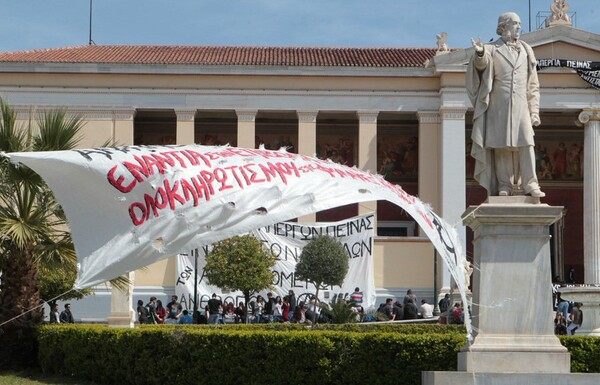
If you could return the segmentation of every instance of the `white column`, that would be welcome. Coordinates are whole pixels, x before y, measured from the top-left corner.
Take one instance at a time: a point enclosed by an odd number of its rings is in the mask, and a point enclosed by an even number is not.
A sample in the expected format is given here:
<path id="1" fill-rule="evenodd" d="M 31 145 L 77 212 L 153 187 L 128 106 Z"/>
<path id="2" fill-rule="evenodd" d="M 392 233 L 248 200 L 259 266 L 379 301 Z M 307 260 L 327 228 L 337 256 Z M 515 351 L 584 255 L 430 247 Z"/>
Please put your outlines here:
<path id="1" fill-rule="evenodd" d="M 443 107 L 440 109 L 441 123 L 441 135 L 440 152 L 441 156 L 440 171 L 440 210 L 438 214 L 451 225 L 454 225 L 458 233 L 463 251 L 466 252 L 466 232 L 461 217 L 466 208 L 466 175 L 465 152 L 465 108 Z"/>
<path id="2" fill-rule="evenodd" d="M 298 123 L 298 154 L 309 156 L 314 156 L 316 152 L 316 126 L 318 111 L 297 111 Z M 316 213 L 312 213 L 298 218 L 298 222 L 316 222 Z"/>
<path id="3" fill-rule="evenodd" d="M 419 169 L 418 184 L 419 188 L 418 193 L 420 199 L 424 202 L 430 204 L 434 211 L 441 215 L 440 192 L 440 168 L 442 163 L 441 152 L 441 139 L 440 130 L 441 120 L 439 111 L 420 111 L 416 114 L 419 120 Z M 451 276 L 449 269 L 444 264 L 442 259 L 439 255 L 437 260 L 438 272 L 436 279 L 438 289 L 439 297 L 443 297 L 445 294 L 450 292 Z M 440 298 L 436 298 L 435 307 Z"/>
<path id="4" fill-rule="evenodd" d="M 297 111 L 298 123 L 298 154 L 309 156 L 314 156 L 316 152 L 316 126 L 318 111 Z"/>
<path id="5" fill-rule="evenodd" d="M 439 112 L 435 111 L 419 111 L 417 115 L 419 122 L 419 159 L 418 194 L 420 199 L 431 206 L 436 213 L 440 213 L 440 167 L 441 163 L 440 136 L 440 126 L 441 120 Z"/>
<path id="6" fill-rule="evenodd" d="M 176 127 L 176 144 L 195 144 L 195 136 L 194 119 L 196 110 L 175 110 L 177 118 Z"/>
<path id="7" fill-rule="evenodd" d="M 358 167 L 363 170 L 367 170 L 373 173 L 377 173 L 377 119 L 379 112 L 377 111 L 357 111 L 359 121 L 358 146 Z M 359 203 L 359 216 L 371 212 L 376 212 L 377 206 L 377 201 Z"/>
<path id="8" fill-rule="evenodd" d="M 584 147 L 583 151 L 584 163 L 583 167 L 584 177 L 584 224 L 583 228 L 584 234 L 584 279 L 586 284 L 600 284 L 600 173 L 600 109 L 584 109 L 579 116 L 579 121 L 584 124 Z"/>
<path id="9" fill-rule="evenodd" d="M 238 147 L 247 148 L 256 148 L 255 137 L 255 122 L 257 110 L 236 110 L 236 112 L 238 119 L 237 131 Z"/>
<path id="10" fill-rule="evenodd" d="M 134 145 L 134 128 L 133 119 L 135 112 L 134 110 L 120 110 L 118 111 L 113 111 L 112 134 L 112 138 L 117 145 Z"/>
<path id="11" fill-rule="evenodd" d="M 126 288 L 124 292 L 114 287 L 111 288 L 111 311 L 107 320 L 109 327 L 124 328 L 133 328 L 136 317 L 136 313 L 133 309 L 133 292 L 135 277 L 135 272 L 131 272 L 124 275 L 129 280 L 130 284 Z"/>

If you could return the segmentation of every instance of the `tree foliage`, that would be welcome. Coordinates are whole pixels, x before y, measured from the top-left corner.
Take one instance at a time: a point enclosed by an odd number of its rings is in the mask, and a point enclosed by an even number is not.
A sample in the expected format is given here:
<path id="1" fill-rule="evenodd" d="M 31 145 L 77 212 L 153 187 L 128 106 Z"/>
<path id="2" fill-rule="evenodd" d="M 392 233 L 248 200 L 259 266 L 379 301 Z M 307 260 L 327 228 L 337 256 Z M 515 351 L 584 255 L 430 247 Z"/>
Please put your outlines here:
<path id="1" fill-rule="evenodd" d="M 335 239 L 329 236 L 318 236 L 310 241 L 303 249 L 296 267 L 295 273 L 297 278 L 313 283 L 317 289 L 323 285 L 341 285 L 345 278 L 349 268 L 349 258 L 341 243 Z"/>
<path id="2" fill-rule="evenodd" d="M 27 167 L 12 165 L 7 158 L 1 157 L 0 163 L 0 268 L 3 272 L 0 290 L 0 321 L 13 318 L 39 305 L 40 301 L 53 298 L 72 288 L 76 275 L 76 256 L 64 214 L 50 190 L 40 176 Z M 68 115 L 64 109 L 53 110 L 40 114 L 35 121 L 30 118 L 28 123 L 20 125 L 15 110 L 0 98 L 0 151 L 11 152 L 58 150 L 73 149 L 78 143 L 83 122 L 81 117 Z M 43 309 L 32 311 L 12 322 L 12 326 L 17 327 L 40 323 L 43 316 Z M 86 293 L 72 292 L 63 298 L 79 298 Z"/>
<path id="3" fill-rule="evenodd" d="M 296 278 L 312 283 L 315 287 L 316 292 L 314 296 L 318 299 L 319 288 L 324 285 L 341 285 L 343 282 L 349 269 L 349 258 L 342 244 L 336 239 L 326 235 L 313 238 L 304 248 L 297 263 L 295 272 Z M 315 323 L 315 318 L 312 322 Z"/>
<path id="4" fill-rule="evenodd" d="M 210 284 L 226 290 L 238 290 L 244 292 L 246 309 L 251 294 L 272 286 L 272 269 L 276 261 L 276 257 L 271 251 L 264 248 L 262 242 L 252 235 L 244 235 L 230 238 L 214 244 L 212 249 L 207 256 L 204 272 Z"/>

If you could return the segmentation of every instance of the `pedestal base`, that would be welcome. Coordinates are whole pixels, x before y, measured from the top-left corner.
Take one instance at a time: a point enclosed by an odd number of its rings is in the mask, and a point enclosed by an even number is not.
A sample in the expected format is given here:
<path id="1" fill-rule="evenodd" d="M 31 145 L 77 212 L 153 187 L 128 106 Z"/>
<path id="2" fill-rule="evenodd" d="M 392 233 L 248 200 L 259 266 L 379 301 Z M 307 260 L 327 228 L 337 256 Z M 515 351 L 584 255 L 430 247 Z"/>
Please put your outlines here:
<path id="1" fill-rule="evenodd" d="M 109 327 L 120 328 L 134 328 L 133 316 L 133 312 L 112 312 L 107 319 Z"/>
<path id="2" fill-rule="evenodd" d="M 600 374 L 576 373 L 481 373 L 428 371 L 429 372 L 422 372 L 422 385 L 513 385 L 517 384 L 536 385 L 595 385 L 600 383 Z"/>
<path id="3" fill-rule="evenodd" d="M 462 352 L 458 353 L 458 371 L 484 373 L 505 372 L 528 373 L 570 373 L 570 354 L 567 352 L 554 353 L 501 351 L 493 352 Z"/>

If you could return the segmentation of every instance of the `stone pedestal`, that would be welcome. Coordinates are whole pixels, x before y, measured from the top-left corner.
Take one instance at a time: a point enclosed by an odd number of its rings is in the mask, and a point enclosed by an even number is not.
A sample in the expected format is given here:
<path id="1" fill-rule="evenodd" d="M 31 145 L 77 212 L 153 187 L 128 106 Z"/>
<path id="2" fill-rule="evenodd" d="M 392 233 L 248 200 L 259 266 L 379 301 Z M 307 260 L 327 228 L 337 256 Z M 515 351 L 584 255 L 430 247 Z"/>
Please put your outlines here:
<path id="1" fill-rule="evenodd" d="M 551 281 L 549 239 L 549 226 L 561 217 L 563 208 L 529 203 L 535 198 L 521 197 L 491 197 L 487 203 L 467 210 L 464 223 L 474 230 L 474 265 L 478 267 L 473 273 L 473 326 L 477 333 L 472 345 L 466 346 L 459 355 L 458 370 L 470 372 L 543 372 L 566 373 L 570 371 L 570 355 L 553 333 L 552 316 Z"/>
<path id="2" fill-rule="evenodd" d="M 107 320 L 109 327 L 132 328 L 134 327 L 135 313 L 132 307 L 133 301 L 133 293 L 134 271 L 127 274 L 130 284 L 125 292 L 113 287 L 111 291 L 111 312 Z"/>
<path id="3" fill-rule="evenodd" d="M 579 335 L 600 336 L 600 286 L 582 285 L 580 286 L 570 286 L 562 287 L 559 289 L 562 298 L 570 301 L 582 303 L 583 321 L 582 327 L 576 330 L 575 334 Z"/>
<path id="4" fill-rule="evenodd" d="M 598 383 L 599 376 L 579 376 L 577 382 L 570 382 L 570 355 L 553 333 L 549 236 L 549 226 L 561 217 L 563 208 L 541 204 L 535 197 L 490 197 L 487 203 L 469 208 L 464 216 L 464 223 L 474 230 L 474 261 L 472 318 L 476 333 L 473 343 L 464 347 L 458 356 L 458 373 L 423 372 L 423 384 L 463 384 L 482 383 L 486 384 L 541 383 L 538 378 L 557 379 L 546 383 Z"/>

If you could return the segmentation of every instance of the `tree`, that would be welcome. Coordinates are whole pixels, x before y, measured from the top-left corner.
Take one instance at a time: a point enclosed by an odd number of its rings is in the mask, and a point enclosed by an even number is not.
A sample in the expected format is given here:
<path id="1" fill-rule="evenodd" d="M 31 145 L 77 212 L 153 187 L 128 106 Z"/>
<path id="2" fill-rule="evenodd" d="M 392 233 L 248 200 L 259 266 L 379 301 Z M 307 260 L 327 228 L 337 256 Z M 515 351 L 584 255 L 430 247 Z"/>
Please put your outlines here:
<path id="1" fill-rule="evenodd" d="M 349 268 L 349 258 L 342 244 L 337 240 L 329 236 L 325 235 L 314 238 L 304 247 L 297 264 L 295 272 L 296 278 L 312 283 L 315 287 L 316 291 L 315 296 L 315 301 L 318 301 L 319 289 L 324 285 L 341 285 L 345 278 Z M 316 312 L 313 321 L 313 325 L 316 321 Z"/>
<path id="2" fill-rule="evenodd" d="M 4 323 L 2 343 L 6 350 L 17 353 L 5 344 L 14 341 L 13 337 L 28 333 L 33 325 L 43 322 L 43 309 L 39 306 L 48 293 L 42 294 L 42 287 L 51 291 L 60 283 L 72 289 L 76 274 L 77 259 L 63 211 L 40 176 L 27 167 L 12 165 L 7 158 L 0 157 L 0 267 L 2 274 L 0 285 L 0 324 Z M 9 152 L 63 150 L 72 149 L 77 145 L 80 131 L 83 125 L 81 117 L 67 115 L 66 110 L 54 110 L 41 114 L 35 123 L 30 120 L 28 125 L 18 126 L 16 112 L 0 97 L 0 151 Z M 69 298 L 80 297 L 82 293 L 70 292 Z M 44 271 L 44 279 L 40 281 L 38 271 Z"/>
<path id="3" fill-rule="evenodd" d="M 272 286 L 272 269 L 276 261 L 276 257 L 271 251 L 264 248 L 262 242 L 252 235 L 243 235 L 217 242 L 207 256 L 204 272 L 210 284 L 226 290 L 239 290 L 244 294 L 245 302 L 245 310 L 244 323 L 247 319 L 250 295 Z"/>

